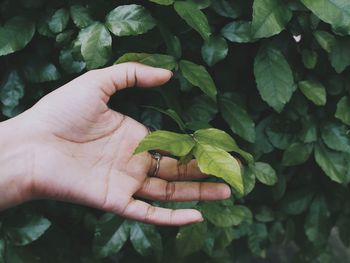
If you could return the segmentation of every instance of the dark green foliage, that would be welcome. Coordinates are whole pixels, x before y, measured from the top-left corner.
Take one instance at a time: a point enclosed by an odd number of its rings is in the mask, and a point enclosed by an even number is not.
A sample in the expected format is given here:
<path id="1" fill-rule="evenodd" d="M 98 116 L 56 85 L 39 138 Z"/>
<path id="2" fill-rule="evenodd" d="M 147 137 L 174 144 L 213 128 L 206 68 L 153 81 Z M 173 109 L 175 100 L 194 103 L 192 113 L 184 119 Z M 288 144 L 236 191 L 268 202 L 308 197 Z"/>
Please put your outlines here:
<path id="1" fill-rule="evenodd" d="M 349 247 L 350 208 L 349 204 L 350 158 L 350 104 L 349 100 L 350 78 L 350 0 L 147 0 L 142 1 L 72 0 L 1 0 L 0 5 L 0 67 L 1 73 L 0 96 L 1 121 L 17 115 L 32 105 L 47 93 L 88 70 L 128 61 L 135 61 L 172 70 L 175 76 L 163 87 L 152 90 L 128 90 L 113 97 L 109 106 L 136 119 L 153 128 L 188 134 L 178 137 L 182 144 L 168 140 L 175 138 L 165 136 L 165 147 L 172 145 L 173 153 L 182 156 L 184 161 L 194 156 L 201 160 L 201 168 L 226 180 L 234 186 L 232 199 L 219 202 L 190 202 L 178 204 L 166 203 L 167 207 L 198 208 L 207 220 L 203 223 L 179 228 L 156 227 L 126 220 L 88 208 L 51 201 L 34 202 L 0 213 L 0 262 L 92 262 L 252 262 L 257 258 L 269 257 L 271 250 L 279 250 L 293 244 L 278 262 L 339 262 L 333 257 L 336 253 L 328 241 L 332 229 L 339 231 L 340 241 Z M 233 160 L 232 155 L 240 159 L 243 167 L 240 175 L 238 164 L 224 165 Z M 234 170 L 234 176 L 226 178 Z"/>

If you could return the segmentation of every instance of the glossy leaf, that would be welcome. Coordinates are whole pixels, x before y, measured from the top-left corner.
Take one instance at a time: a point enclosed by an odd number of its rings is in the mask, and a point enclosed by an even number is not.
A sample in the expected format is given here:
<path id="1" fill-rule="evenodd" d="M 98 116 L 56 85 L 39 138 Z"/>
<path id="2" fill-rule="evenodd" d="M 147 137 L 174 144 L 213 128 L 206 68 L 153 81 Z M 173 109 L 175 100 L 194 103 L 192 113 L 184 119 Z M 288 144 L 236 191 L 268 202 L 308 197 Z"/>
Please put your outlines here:
<path id="1" fill-rule="evenodd" d="M 128 5 L 119 6 L 110 12 L 106 17 L 106 25 L 113 34 L 117 36 L 126 36 L 137 35 L 145 33 L 151 29 L 156 25 L 154 18 L 150 14 L 143 6 L 139 5 L 132 4 Z"/>
<path id="2" fill-rule="evenodd" d="M 325 105 L 327 100 L 326 95 L 326 90 L 324 86 L 320 82 L 311 80 L 306 80 L 298 83 L 299 88 L 304 95 L 316 105 L 319 106 Z"/>
<path id="3" fill-rule="evenodd" d="M 0 56 L 8 55 L 24 48 L 32 39 L 34 35 L 35 31 L 35 26 L 34 22 L 26 18 L 17 16 L 10 19 L 4 25 L 0 27 Z"/>
<path id="4" fill-rule="evenodd" d="M 221 178 L 231 185 L 238 193 L 243 194 L 244 189 L 240 166 L 236 159 L 222 149 L 210 145 L 202 144 L 198 143 L 194 149 L 194 155 L 196 158 L 199 167 L 202 172 L 211 175 Z"/>
<path id="5" fill-rule="evenodd" d="M 258 89 L 263 100 L 269 104 L 273 108 L 278 112 L 281 112 L 284 107 L 289 101 L 296 88 L 291 68 L 282 53 L 278 50 L 269 46 L 264 48 L 260 49 L 255 59 L 254 68 L 254 73 L 256 80 Z"/>
<path id="6" fill-rule="evenodd" d="M 200 88 L 202 91 L 215 101 L 216 101 L 216 97 L 217 91 L 215 84 L 212 78 L 206 69 L 202 66 L 186 60 L 181 60 L 179 64 L 181 72 L 186 79 L 193 85 Z"/>
<path id="7" fill-rule="evenodd" d="M 252 34 L 256 38 L 263 38 L 270 37 L 281 32 L 292 17 L 292 13 L 290 11 L 287 7 L 284 1 L 276 0 L 255 0 L 253 6 Z"/>
<path id="8" fill-rule="evenodd" d="M 81 46 L 81 53 L 86 63 L 87 69 L 92 69 L 100 67 L 106 64 L 109 59 L 110 59 L 112 40 L 111 36 L 107 29 L 102 23 L 96 22 L 85 28 L 81 30 L 78 37 L 81 37 L 82 41 Z"/>
<path id="9" fill-rule="evenodd" d="M 246 140 L 250 142 L 255 142 L 255 125 L 251 118 L 245 110 L 235 103 L 226 98 L 221 97 L 219 103 L 222 115 L 225 120 L 229 125 L 232 131 L 240 136 Z"/>
<path id="10" fill-rule="evenodd" d="M 269 164 L 261 162 L 256 162 L 254 165 L 254 173 L 257 179 L 262 183 L 269 186 L 276 184 L 278 179 L 275 171 Z"/>
<path id="11" fill-rule="evenodd" d="M 196 4 L 189 1 L 176 1 L 174 5 L 175 10 L 181 18 L 185 20 L 189 26 L 190 26 L 194 29 L 201 35 L 203 39 L 207 40 L 210 36 L 211 34 L 210 29 L 207 18 L 206 17 L 204 13 L 198 8 Z"/>

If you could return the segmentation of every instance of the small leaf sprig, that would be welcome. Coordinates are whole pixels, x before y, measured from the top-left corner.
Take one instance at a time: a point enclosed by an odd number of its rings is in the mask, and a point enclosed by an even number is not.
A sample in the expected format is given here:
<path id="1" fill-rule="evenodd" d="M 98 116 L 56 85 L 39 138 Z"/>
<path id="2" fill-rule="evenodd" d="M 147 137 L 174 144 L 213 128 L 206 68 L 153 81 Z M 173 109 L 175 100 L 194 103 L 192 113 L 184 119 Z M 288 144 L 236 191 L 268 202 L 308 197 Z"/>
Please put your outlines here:
<path id="1" fill-rule="evenodd" d="M 253 163 L 254 161 L 252 155 L 240 149 L 234 139 L 228 134 L 221 130 L 213 128 L 198 130 L 192 134 L 183 134 L 162 130 L 156 131 L 151 133 L 142 140 L 133 153 L 136 154 L 147 151 L 156 150 L 164 150 L 175 156 L 180 158 L 180 162 L 186 163 L 194 157 L 196 158 L 199 168 L 202 172 L 222 179 L 232 186 L 239 194 L 244 195 L 244 186 L 241 169 L 239 161 L 232 156 L 229 152 L 234 152 L 240 155 L 249 163 Z"/>

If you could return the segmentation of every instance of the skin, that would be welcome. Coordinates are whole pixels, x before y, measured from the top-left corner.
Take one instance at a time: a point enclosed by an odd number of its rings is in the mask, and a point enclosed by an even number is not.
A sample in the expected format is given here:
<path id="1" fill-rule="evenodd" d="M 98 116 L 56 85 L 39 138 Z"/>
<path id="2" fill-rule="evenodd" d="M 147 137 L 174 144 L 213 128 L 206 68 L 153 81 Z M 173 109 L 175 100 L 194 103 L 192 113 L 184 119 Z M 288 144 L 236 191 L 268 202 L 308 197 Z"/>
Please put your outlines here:
<path id="1" fill-rule="evenodd" d="M 93 70 L 79 77 L 44 97 L 35 105 L 25 112 L 10 120 L 0 123 L 0 194 L 0 210 L 5 209 L 35 199 L 54 199 L 86 205 L 118 214 L 124 217 L 148 223 L 164 225 L 180 225 L 203 221 L 201 213 L 193 209 L 183 209 L 173 210 L 153 206 L 136 198 L 152 200 L 168 201 L 216 200 L 228 198 L 231 194 L 229 186 L 221 183 L 191 182 L 191 180 L 207 177 L 199 171 L 196 161 L 191 161 L 186 167 L 180 166 L 176 160 L 168 157 L 162 157 L 158 177 L 151 177 L 157 164 L 148 152 L 132 155 L 138 144 L 148 133 L 146 127 L 132 119 L 108 108 L 107 104 L 109 97 L 125 88 L 136 86 L 146 88 L 163 85 L 172 77 L 172 72 L 162 69 L 154 68 L 136 63 L 125 63 L 98 70 Z"/>

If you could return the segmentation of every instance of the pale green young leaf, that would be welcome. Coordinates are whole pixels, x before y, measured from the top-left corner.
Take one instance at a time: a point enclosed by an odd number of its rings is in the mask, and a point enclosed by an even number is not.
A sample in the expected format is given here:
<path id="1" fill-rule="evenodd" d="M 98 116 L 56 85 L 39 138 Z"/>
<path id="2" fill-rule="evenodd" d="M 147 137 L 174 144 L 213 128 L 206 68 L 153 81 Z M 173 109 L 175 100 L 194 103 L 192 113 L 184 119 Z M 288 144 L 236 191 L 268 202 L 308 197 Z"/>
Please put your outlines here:
<path id="1" fill-rule="evenodd" d="M 159 130 L 151 133 L 142 140 L 133 153 L 136 154 L 146 151 L 155 150 L 162 150 L 167 151 L 174 155 L 179 157 L 187 155 L 191 151 L 195 144 L 194 140 L 190 135 L 184 134 L 180 134 L 172 132 Z"/>
<path id="2" fill-rule="evenodd" d="M 194 149 L 194 155 L 198 163 L 199 169 L 204 173 L 217 177 L 221 178 L 233 187 L 238 193 L 243 194 L 244 190 L 243 182 L 240 165 L 239 165 L 238 161 L 225 151 L 219 148 L 204 144 L 197 143 Z"/>
<path id="3" fill-rule="evenodd" d="M 208 128 L 210 129 L 203 129 L 199 130 L 194 133 L 194 138 L 200 143 L 209 145 L 223 149 L 225 151 L 238 153 L 240 155 L 248 162 L 250 163 L 254 161 L 252 155 L 240 149 L 235 141 L 230 135 L 223 131 L 218 129 L 212 128 Z"/>

